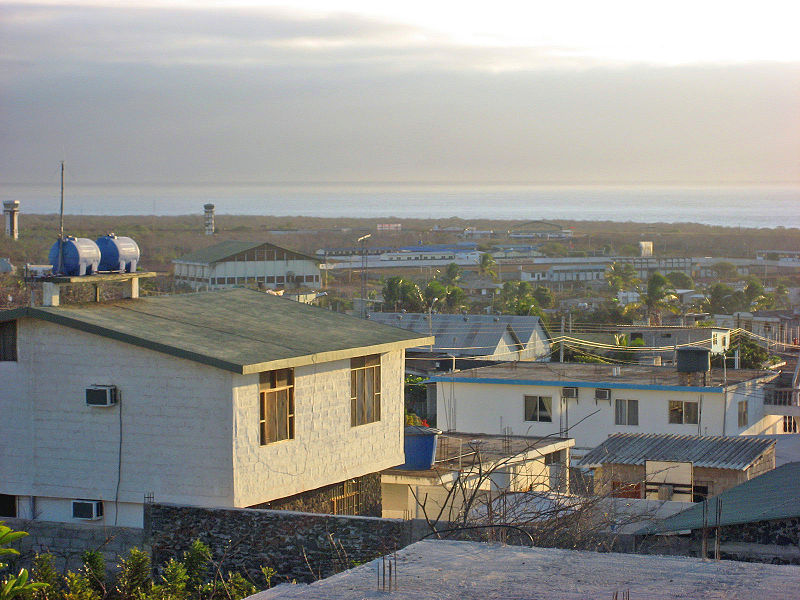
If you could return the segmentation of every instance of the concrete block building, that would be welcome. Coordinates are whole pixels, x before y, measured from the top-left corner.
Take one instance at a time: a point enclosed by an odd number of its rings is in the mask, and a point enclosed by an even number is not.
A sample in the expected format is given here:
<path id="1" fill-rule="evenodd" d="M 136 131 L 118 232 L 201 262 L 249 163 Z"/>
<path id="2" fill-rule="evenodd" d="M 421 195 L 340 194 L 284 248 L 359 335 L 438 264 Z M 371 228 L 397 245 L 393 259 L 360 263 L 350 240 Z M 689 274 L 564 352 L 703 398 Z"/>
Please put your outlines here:
<path id="1" fill-rule="evenodd" d="M 403 368 L 405 348 L 430 341 L 425 337 L 251 290 L 230 290 L 56 307 L 30 307 L 0 312 L 0 410 L 5 426 L 0 442 L 0 515 L 18 518 L 142 527 L 143 503 L 148 500 L 208 507 L 299 506 L 308 511 L 380 515 L 380 471 L 403 462 Z"/>
<path id="2" fill-rule="evenodd" d="M 174 260 L 174 278 L 176 283 L 188 285 L 195 290 L 212 290 L 229 288 L 237 286 L 249 286 L 264 289 L 286 289 L 300 287 L 319 287 L 321 280 L 318 259 L 268 243 L 237 241 L 226 241 L 191 253 Z"/>

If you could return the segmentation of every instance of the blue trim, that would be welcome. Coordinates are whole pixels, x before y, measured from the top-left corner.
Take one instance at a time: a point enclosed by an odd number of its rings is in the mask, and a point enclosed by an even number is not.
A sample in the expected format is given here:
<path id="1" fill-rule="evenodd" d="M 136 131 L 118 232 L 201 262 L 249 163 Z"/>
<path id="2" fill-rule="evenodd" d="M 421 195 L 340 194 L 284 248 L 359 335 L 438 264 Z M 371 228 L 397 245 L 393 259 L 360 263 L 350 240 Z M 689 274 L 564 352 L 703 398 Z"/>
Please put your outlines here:
<path id="1" fill-rule="evenodd" d="M 604 381 L 599 381 L 588 383 L 579 381 L 551 380 L 536 380 L 488 378 L 449 377 L 435 376 L 430 378 L 427 382 L 479 383 L 484 384 L 517 385 L 547 386 L 588 388 L 600 388 L 634 390 L 646 390 L 692 392 L 722 393 L 726 390 L 722 387 L 682 386 L 615 383 Z"/>

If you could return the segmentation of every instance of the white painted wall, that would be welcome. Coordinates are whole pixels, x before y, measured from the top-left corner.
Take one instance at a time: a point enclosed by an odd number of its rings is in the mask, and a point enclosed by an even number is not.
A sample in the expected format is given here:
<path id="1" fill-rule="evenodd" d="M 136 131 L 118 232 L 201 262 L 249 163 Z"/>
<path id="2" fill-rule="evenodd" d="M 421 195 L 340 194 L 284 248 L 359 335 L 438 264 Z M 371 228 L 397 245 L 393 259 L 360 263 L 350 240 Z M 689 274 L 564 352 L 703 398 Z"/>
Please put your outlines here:
<path id="1" fill-rule="evenodd" d="M 97 499 L 114 502 L 119 477 L 119 501 L 141 505 L 145 493 L 153 493 L 156 501 L 227 507 L 233 502 L 231 430 L 231 373 L 36 319 L 18 320 L 18 362 L 0 362 L 0 410 L 5 426 L 0 445 L 0 493 L 58 499 Z M 94 384 L 115 384 L 123 396 L 119 405 L 106 408 L 90 407 L 85 404 L 85 387 Z M 55 518 L 72 513 L 66 504 L 57 508 L 49 499 L 41 507 Z M 120 519 L 119 525 L 141 526 L 141 509 L 135 522 Z M 119 472 L 120 412 L 122 428 L 122 460 Z"/>
<path id="2" fill-rule="evenodd" d="M 561 427 L 569 427 L 568 435 L 576 439 L 576 448 L 591 448 L 601 443 L 612 433 L 665 433 L 689 435 L 737 435 L 756 428 L 763 428 L 763 390 L 755 384 L 743 384 L 728 392 L 727 412 L 725 408 L 724 394 L 717 392 L 634 390 L 611 389 L 611 401 L 594 400 L 594 388 L 579 388 L 579 399 L 560 400 L 561 386 L 544 386 L 437 382 L 437 426 L 442 429 L 474 433 L 502 434 L 503 427 L 510 427 L 515 435 L 544 436 L 558 434 Z M 524 395 L 550 396 L 553 400 L 552 422 L 528 422 L 524 420 Z M 669 400 L 700 402 L 700 421 L 698 425 L 671 424 L 667 421 Z M 631 399 L 639 401 L 639 426 L 615 425 L 615 399 Z M 750 420 L 747 428 L 738 428 L 738 400 L 747 398 Z M 723 413 L 726 421 L 723 429 Z"/>
<path id="3" fill-rule="evenodd" d="M 249 506 L 396 466 L 404 462 L 403 437 L 404 416 L 403 407 L 403 380 L 404 350 L 383 353 L 381 360 L 381 421 L 354 427 L 350 426 L 350 359 L 295 368 L 295 439 L 260 446 L 259 431 L 258 374 L 234 377 L 234 505 L 240 507 Z"/>

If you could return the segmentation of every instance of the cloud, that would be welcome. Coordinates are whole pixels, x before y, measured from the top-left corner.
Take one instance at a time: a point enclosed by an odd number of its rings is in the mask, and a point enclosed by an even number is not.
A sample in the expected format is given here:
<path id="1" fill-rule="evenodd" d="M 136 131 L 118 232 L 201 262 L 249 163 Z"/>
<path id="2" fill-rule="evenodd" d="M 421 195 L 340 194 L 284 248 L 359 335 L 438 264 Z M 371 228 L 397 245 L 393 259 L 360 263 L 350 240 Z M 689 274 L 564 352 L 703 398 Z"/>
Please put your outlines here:
<path id="1" fill-rule="evenodd" d="M 7 5 L 2 8 L 0 75 L 4 104 L 0 119 L 0 179 L 7 181 L 43 181 L 66 152 L 72 171 L 85 181 L 439 181 L 615 182 L 800 181 L 800 65 L 771 63 L 669 67 L 630 64 L 608 65 L 581 57 L 573 48 L 477 48 L 460 45 L 424 29 L 342 14 L 326 18 L 275 11 L 117 10 L 80 7 Z"/>

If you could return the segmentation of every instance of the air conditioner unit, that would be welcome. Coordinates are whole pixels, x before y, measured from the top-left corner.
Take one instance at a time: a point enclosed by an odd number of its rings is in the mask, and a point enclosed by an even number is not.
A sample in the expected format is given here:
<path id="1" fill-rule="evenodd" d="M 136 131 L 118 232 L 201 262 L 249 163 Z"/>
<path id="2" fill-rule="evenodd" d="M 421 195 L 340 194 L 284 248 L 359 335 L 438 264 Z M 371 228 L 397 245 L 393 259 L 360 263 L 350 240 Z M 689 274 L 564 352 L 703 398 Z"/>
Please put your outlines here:
<path id="1" fill-rule="evenodd" d="M 562 387 L 562 398 L 578 398 L 578 387 Z"/>
<path id="2" fill-rule="evenodd" d="M 87 520 L 97 520 L 103 517 L 103 502 L 99 500 L 72 500 L 72 516 L 74 519 Z"/>
<path id="3" fill-rule="evenodd" d="M 118 388 L 113 385 L 93 385 L 85 389 L 86 404 L 90 406 L 99 407 L 106 407 L 116 405 L 118 401 Z"/>
<path id="4" fill-rule="evenodd" d="M 595 400 L 610 400 L 611 396 L 611 390 L 604 388 L 596 388 L 595 391 Z"/>

